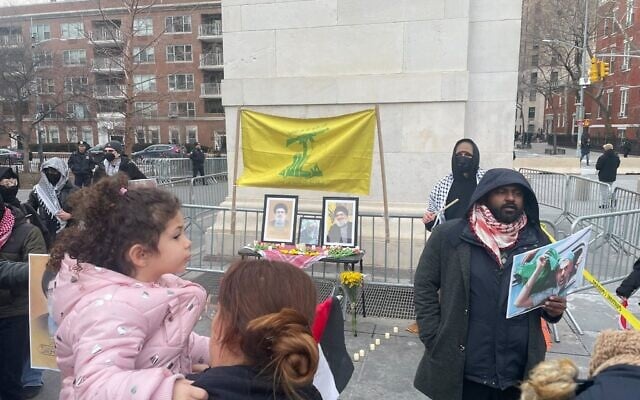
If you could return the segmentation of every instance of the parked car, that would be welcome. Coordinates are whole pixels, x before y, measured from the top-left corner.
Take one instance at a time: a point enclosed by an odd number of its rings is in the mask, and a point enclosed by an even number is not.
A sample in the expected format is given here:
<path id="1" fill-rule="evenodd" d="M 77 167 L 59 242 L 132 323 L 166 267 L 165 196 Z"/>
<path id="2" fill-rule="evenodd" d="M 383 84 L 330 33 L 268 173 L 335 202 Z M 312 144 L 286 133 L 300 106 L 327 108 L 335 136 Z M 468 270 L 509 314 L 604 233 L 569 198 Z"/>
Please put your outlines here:
<path id="1" fill-rule="evenodd" d="M 23 159 L 23 153 L 20 151 L 13 150 L 5 148 L 0 148 L 0 164 L 6 165 L 17 164 L 21 164 Z"/>
<path id="2" fill-rule="evenodd" d="M 132 159 L 139 160 L 149 158 L 181 158 L 185 157 L 185 151 L 183 147 L 179 145 L 171 144 L 155 144 L 149 146 L 143 150 L 132 153 Z"/>

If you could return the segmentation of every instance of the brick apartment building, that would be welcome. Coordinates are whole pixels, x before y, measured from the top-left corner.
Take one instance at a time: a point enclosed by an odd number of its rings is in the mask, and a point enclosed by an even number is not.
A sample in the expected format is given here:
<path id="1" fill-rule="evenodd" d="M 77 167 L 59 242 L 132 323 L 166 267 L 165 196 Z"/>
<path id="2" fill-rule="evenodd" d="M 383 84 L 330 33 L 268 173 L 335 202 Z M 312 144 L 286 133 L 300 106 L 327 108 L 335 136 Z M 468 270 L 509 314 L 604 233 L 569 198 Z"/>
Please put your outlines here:
<path id="1" fill-rule="evenodd" d="M 593 82 L 586 88 L 585 99 L 585 123 L 584 132 L 588 132 L 594 145 L 600 145 L 608 141 L 615 144 L 618 151 L 622 139 L 627 139 L 632 143 L 633 151 L 637 153 L 640 148 L 638 143 L 640 135 L 640 59 L 636 58 L 640 53 L 640 17 L 636 9 L 640 4 L 638 0 L 620 0 L 606 1 L 600 1 L 596 11 L 597 21 L 597 28 L 591 38 L 593 52 L 599 60 L 609 63 L 610 75 L 598 82 Z M 553 99 L 554 104 L 547 104 L 545 111 L 545 118 L 556 130 L 576 134 L 579 122 L 575 116 L 577 99 L 575 91 L 558 92 Z"/>
<path id="2" fill-rule="evenodd" d="M 220 2 L 207 0 L 174 0 L 154 1 L 151 7 L 128 11 L 119 0 L 57 2 L 0 8 L 0 47 L 30 47 L 37 64 L 34 78 L 36 90 L 27 102 L 24 122 L 31 124 L 35 115 L 45 116 L 40 123 L 40 135 L 44 143 L 60 143 L 84 140 L 94 145 L 113 139 L 123 140 L 126 114 L 133 129 L 136 143 L 192 143 L 196 141 L 222 152 L 226 151 L 224 112 L 221 101 L 220 83 L 223 78 L 222 30 Z M 1 135 L 0 144 L 10 146 L 8 135 Z M 7 114 L 7 107 L 0 112 Z"/>

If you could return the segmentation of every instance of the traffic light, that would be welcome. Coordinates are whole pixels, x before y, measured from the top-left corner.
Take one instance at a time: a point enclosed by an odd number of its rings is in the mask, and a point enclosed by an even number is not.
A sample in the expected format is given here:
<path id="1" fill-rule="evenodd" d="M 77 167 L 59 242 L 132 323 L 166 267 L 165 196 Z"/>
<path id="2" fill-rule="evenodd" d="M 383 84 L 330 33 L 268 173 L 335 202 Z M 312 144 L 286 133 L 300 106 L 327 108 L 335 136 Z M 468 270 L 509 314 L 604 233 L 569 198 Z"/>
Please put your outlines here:
<path id="1" fill-rule="evenodd" d="M 596 82 L 600 80 L 600 70 L 599 66 L 601 65 L 599 61 L 598 61 L 596 57 L 592 57 L 591 60 L 591 64 L 589 72 L 589 77 L 591 82 Z M 607 69 L 608 71 L 608 66 Z"/>
<path id="2" fill-rule="evenodd" d="M 609 63 L 602 61 L 600 61 L 599 64 L 599 74 L 601 79 L 603 79 L 609 75 Z"/>

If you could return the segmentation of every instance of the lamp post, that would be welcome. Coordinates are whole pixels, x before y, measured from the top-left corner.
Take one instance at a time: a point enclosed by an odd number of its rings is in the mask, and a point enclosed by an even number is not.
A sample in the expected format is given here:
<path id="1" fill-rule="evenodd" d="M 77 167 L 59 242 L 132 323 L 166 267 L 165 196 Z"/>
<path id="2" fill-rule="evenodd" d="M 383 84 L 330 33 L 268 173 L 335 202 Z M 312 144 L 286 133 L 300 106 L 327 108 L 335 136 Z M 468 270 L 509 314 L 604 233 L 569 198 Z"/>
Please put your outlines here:
<path id="1" fill-rule="evenodd" d="M 589 0 L 585 0 L 585 8 L 583 37 L 582 54 L 582 72 L 579 84 L 580 84 L 580 89 L 579 93 L 580 101 L 576 113 L 578 120 L 578 126 L 576 152 L 578 159 L 580 159 L 581 153 L 581 146 L 585 113 L 584 106 L 584 94 L 585 86 L 589 85 L 588 66 L 588 54 L 587 50 L 588 30 L 588 6 Z"/>

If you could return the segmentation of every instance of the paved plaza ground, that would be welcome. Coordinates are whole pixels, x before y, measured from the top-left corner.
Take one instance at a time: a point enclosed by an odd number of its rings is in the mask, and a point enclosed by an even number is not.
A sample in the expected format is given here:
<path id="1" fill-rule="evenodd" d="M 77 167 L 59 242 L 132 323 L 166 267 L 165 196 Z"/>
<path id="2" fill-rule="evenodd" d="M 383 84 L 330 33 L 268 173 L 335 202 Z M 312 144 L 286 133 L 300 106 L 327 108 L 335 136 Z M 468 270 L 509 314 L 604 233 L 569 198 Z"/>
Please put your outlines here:
<path id="1" fill-rule="evenodd" d="M 403 400 L 427 398 L 413 388 L 413 379 L 416 368 L 423 352 L 423 346 L 416 336 L 404 331 L 411 321 L 406 319 L 395 319 L 371 317 L 364 318 L 359 317 L 359 334 L 356 338 L 351 334 L 349 320 L 345 325 L 345 333 L 348 352 L 352 354 L 363 348 L 366 352 L 366 357 L 355 364 L 355 370 L 351 381 L 340 398 L 346 400 L 354 400 L 378 398 Z M 554 358 L 568 357 L 581 367 L 581 375 L 585 378 L 591 351 L 595 338 L 600 331 L 607 329 L 617 329 L 617 315 L 594 290 L 571 295 L 568 300 L 568 306 L 584 331 L 582 336 L 568 323 L 566 318 L 557 324 L 560 338 L 560 342 L 553 345 L 547 357 Z M 58 399 L 59 383 L 59 374 L 49 371 L 45 373 L 45 389 L 36 399 L 43 400 Z M 531 150 L 517 150 L 516 157 L 537 157 L 541 158 L 540 169 L 544 169 L 544 157 L 563 157 L 561 156 L 543 156 L 545 145 L 534 143 Z M 619 176 L 618 183 L 621 187 L 636 191 L 638 183 L 638 175 Z M 591 166 L 583 168 L 584 177 L 596 179 L 594 164 L 598 154 L 593 152 Z M 193 280 L 205 282 L 210 281 L 204 272 L 189 272 L 186 277 Z M 208 334 L 210 320 L 203 319 L 196 328 L 197 333 Z M 369 351 L 369 346 L 378 337 L 382 343 L 375 351 Z M 640 315 L 637 296 L 630 309 L 635 315 Z M 554 215 L 543 209 L 543 218 L 552 219 Z M 575 157 L 575 152 L 569 149 L 564 157 Z M 384 339 L 385 332 L 391 333 L 391 339 Z M 399 327 L 399 334 L 393 334 L 393 327 Z M 609 289 L 613 291 L 616 285 L 610 285 Z"/>

